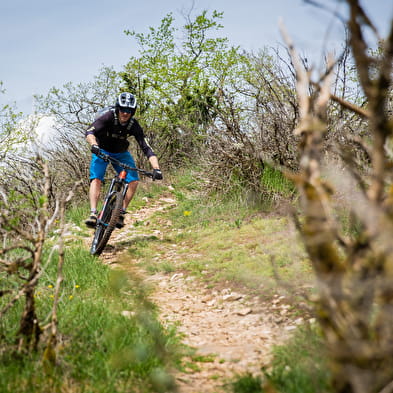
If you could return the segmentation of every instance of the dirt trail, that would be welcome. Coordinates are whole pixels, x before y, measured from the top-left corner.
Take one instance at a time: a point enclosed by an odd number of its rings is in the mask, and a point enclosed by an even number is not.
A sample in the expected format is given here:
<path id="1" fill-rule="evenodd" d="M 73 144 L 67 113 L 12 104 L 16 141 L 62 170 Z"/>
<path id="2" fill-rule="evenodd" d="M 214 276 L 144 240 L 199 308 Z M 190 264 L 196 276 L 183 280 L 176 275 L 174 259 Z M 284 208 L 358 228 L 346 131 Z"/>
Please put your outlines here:
<path id="1" fill-rule="evenodd" d="M 251 298 L 245 294 L 233 291 L 230 287 L 222 289 L 211 289 L 192 276 L 188 276 L 179 270 L 178 273 L 157 273 L 153 275 L 140 271 L 145 280 L 153 284 L 154 290 L 151 300 L 159 307 L 162 323 L 167 324 L 176 324 L 180 332 L 184 334 L 184 343 L 194 348 L 198 357 L 189 361 L 195 366 L 177 374 L 176 378 L 180 393 L 204 393 L 223 392 L 223 385 L 235 374 L 247 372 L 259 374 L 262 366 L 268 364 L 272 345 L 281 342 L 295 329 L 297 324 L 302 323 L 301 319 L 294 321 L 287 317 L 288 306 L 283 296 L 276 296 L 272 302 L 264 303 L 256 298 Z M 141 209 L 137 213 L 127 215 L 125 228 L 114 233 L 109 245 L 101 257 L 105 263 L 113 265 L 118 263 L 119 254 L 124 252 L 124 244 L 132 242 L 133 237 L 148 236 L 156 236 L 161 239 L 163 234 L 148 225 L 144 226 L 142 234 L 132 224 L 136 220 L 146 222 L 151 214 L 159 210 L 163 210 L 177 203 L 173 198 L 161 198 L 149 206 Z M 173 264 L 180 260 L 176 258 L 177 244 L 168 246 L 168 256 Z M 135 260 L 129 263 L 135 268 Z M 122 268 L 127 269 L 123 262 Z"/>

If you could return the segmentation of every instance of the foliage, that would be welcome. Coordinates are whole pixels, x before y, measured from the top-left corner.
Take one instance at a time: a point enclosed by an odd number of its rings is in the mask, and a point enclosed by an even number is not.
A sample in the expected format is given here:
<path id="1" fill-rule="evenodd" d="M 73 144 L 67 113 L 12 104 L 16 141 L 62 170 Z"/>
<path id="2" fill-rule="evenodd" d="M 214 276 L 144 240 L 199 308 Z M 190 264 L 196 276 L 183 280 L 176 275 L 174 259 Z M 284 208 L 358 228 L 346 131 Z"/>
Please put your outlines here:
<path id="1" fill-rule="evenodd" d="M 42 254 L 48 230 L 57 214 L 56 210 L 53 215 L 49 209 L 50 191 L 50 179 L 48 166 L 38 158 L 30 163 L 29 172 L 24 178 L 22 173 L 18 173 L 18 177 L 8 179 L 11 184 L 7 185 L 12 189 L 6 193 L 3 189 L 1 194 L 0 207 L 0 235 L 4 245 L 0 252 L 0 281 L 2 289 L 0 293 L 0 298 L 4 297 L 0 310 L 0 319 L 18 303 L 20 299 L 24 299 L 24 303 L 20 318 L 19 328 L 16 334 L 17 346 L 17 351 L 36 351 L 42 333 L 41 322 L 37 316 L 35 297 L 36 289 L 40 278 L 45 269 L 45 263 L 49 263 L 50 258 L 45 259 Z M 34 185 L 26 187 L 32 180 Z"/>
<path id="2" fill-rule="evenodd" d="M 57 214 L 50 209 L 50 172 L 46 172 L 43 180 L 41 165 L 31 163 L 25 174 L 13 179 L 14 192 L 1 193 L 0 233 L 4 247 L 0 251 L 0 361 L 3 366 L 0 370 L 0 392 L 36 392 L 47 391 L 60 392 L 71 388 L 77 392 L 84 392 L 87 386 L 91 392 L 121 392 L 137 386 L 145 392 L 173 391 L 173 379 L 166 369 L 178 362 L 178 340 L 172 328 L 164 329 L 158 321 L 155 308 L 147 299 L 148 291 L 135 276 L 128 278 L 123 272 L 113 271 L 89 255 L 87 248 L 74 237 L 67 240 L 62 222 L 53 221 Z M 80 222 L 80 213 L 71 211 L 67 215 Z M 58 224 L 56 231 L 48 232 L 52 224 Z M 61 245 L 67 242 L 66 253 Z"/>
<path id="3" fill-rule="evenodd" d="M 259 393 L 266 392 L 295 393 L 326 393 L 334 391 L 330 385 L 330 374 L 327 362 L 327 355 L 324 346 L 323 339 L 320 332 L 315 325 L 308 325 L 297 329 L 293 336 L 292 336 L 282 344 L 274 346 L 272 353 L 272 359 L 268 367 L 262 368 L 262 375 L 253 375 L 249 373 L 234 376 L 228 387 L 232 393 Z"/>
<path id="4" fill-rule="evenodd" d="M 134 222 L 134 232 L 135 238 L 129 246 L 128 253 L 135 258 L 149 271 L 172 271 L 174 262 L 171 257 L 172 243 L 183 245 L 176 248 L 176 253 L 182 261 L 181 268 L 203 280 L 209 285 L 230 281 L 253 290 L 263 297 L 272 296 L 272 290 L 276 285 L 276 273 L 285 281 L 309 283 L 310 267 L 302 247 L 298 247 L 295 229 L 288 218 L 280 215 L 261 213 L 261 206 L 248 204 L 238 200 L 237 196 L 229 195 L 225 197 L 206 194 L 204 179 L 198 177 L 199 170 L 193 167 L 179 171 L 171 180 L 171 192 L 176 200 L 176 205 L 148 219 L 149 226 L 155 228 L 169 222 L 170 224 L 164 226 L 164 238 L 137 236 L 146 232 L 146 222 Z M 132 203 L 129 209 L 138 209 L 138 205 Z"/>
<path id="5" fill-rule="evenodd" d="M 288 61 L 277 51 L 252 54 L 230 46 L 226 38 L 215 38 L 221 27 L 222 13 L 204 11 L 194 18 L 187 14 L 180 41 L 171 13 L 165 17 L 158 28 L 151 27 L 147 34 L 126 31 L 140 46 L 140 56 L 131 58 L 120 75 L 107 67 L 90 83 L 52 88 L 46 97 L 37 97 L 39 112 L 55 116 L 58 138 L 46 156 L 51 165 L 47 192 L 42 194 L 42 182 L 35 181 L 41 169 L 30 162 L 30 157 L 18 157 L 17 142 L 25 144 L 31 125 L 24 132 L 19 126 L 20 115 L 8 105 L 0 110 L 1 159 L 7 158 L 0 181 L 2 199 L 1 232 L 3 238 L 1 283 L 6 285 L 3 299 L 21 289 L 27 300 L 20 333 L 36 348 L 39 340 L 31 338 L 38 330 L 32 321 L 42 322 L 44 315 L 36 316 L 34 289 L 26 291 L 26 281 L 36 285 L 46 232 L 43 228 L 57 205 L 54 196 L 64 193 L 76 179 L 85 179 L 82 197 L 86 197 L 88 160 L 87 147 L 83 140 L 84 131 L 98 109 L 110 103 L 121 89 L 131 90 L 138 96 L 140 120 L 153 147 L 166 167 L 179 171 L 179 167 L 191 164 L 194 168 L 192 175 L 186 174 L 173 189 L 180 203 L 170 214 L 178 229 L 175 240 L 183 240 L 197 255 L 183 266 L 201 276 L 207 265 L 212 266 L 216 279 L 237 278 L 246 282 L 254 274 L 273 276 L 271 265 L 273 251 L 265 247 L 261 250 L 250 234 L 273 236 L 279 243 L 286 223 L 269 220 L 271 233 L 239 206 L 246 205 L 265 209 L 264 200 L 280 206 L 283 199 L 294 197 L 293 184 L 297 185 L 303 212 L 296 222 L 321 286 L 316 311 L 333 365 L 332 374 L 335 390 L 339 392 L 374 392 L 388 389 L 392 376 L 391 250 L 392 226 L 392 178 L 389 170 L 392 165 L 392 33 L 382 42 L 377 53 L 368 51 L 364 36 L 364 28 L 375 29 L 356 0 L 348 1 L 350 16 L 348 22 L 349 44 L 336 64 L 336 77 L 332 77 L 333 65 L 329 62 L 317 81 L 311 81 L 311 68 L 296 55 Z M 148 368 L 150 381 L 165 379 L 160 357 L 138 370 L 129 368 L 126 360 L 146 359 L 151 343 L 130 351 L 121 347 L 122 336 L 131 347 L 138 338 L 129 332 L 117 314 L 101 315 L 100 310 L 113 307 L 100 297 L 94 303 L 78 303 L 74 311 L 61 315 L 73 327 L 63 339 L 93 336 L 97 325 L 106 331 L 112 321 L 120 324 L 114 343 L 103 336 L 88 345 L 87 370 L 73 369 L 67 376 L 65 384 L 88 380 L 88 388 L 96 384 L 94 362 L 108 377 L 113 367 L 126 379 L 135 373 L 143 379 Z M 288 368 L 277 362 L 269 376 L 283 384 L 306 376 L 302 370 L 292 374 L 296 367 Z M 6 315 L 14 313 L 13 320 L 4 320 L 7 345 L 23 310 L 19 297 Z M 140 252 L 146 241 L 134 243 L 129 252 L 144 256 L 145 261 L 165 250 L 165 244 L 155 241 L 150 252 Z M 166 342 L 150 311 L 147 323 L 149 333 L 142 337 L 148 341 L 158 332 L 160 346 Z M 64 363 L 83 364 L 81 344 L 75 344 Z M 34 361 L 25 382 L 28 390 L 46 375 L 33 376 Z M 275 260 L 284 273 L 291 268 L 288 253 Z M 260 381 L 247 375 L 239 381 L 238 387 L 250 385 L 254 389 Z M 236 243 L 240 237 L 247 246 L 227 251 L 227 242 Z M 76 315 L 78 310 L 98 317 L 88 321 Z M 121 360 L 104 356 L 121 351 Z M 197 188 L 203 190 L 202 196 L 189 195 Z M 117 390 L 114 380 L 107 379 L 108 386 Z M 111 291 L 97 285 L 111 299 Z M 162 268 L 169 271 L 174 268 L 167 263 Z M 193 233 L 194 228 L 202 229 L 201 235 Z M 99 297 L 91 283 L 90 292 Z M 141 328 L 133 319 L 133 327 Z M 101 345 L 107 352 L 99 353 Z M 289 173 L 290 180 L 283 179 Z"/>
<path id="6" fill-rule="evenodd" d="M 8 156 L 16 151 L 18 146 L 24 145 L 28 139 L 28 133 L 23 132 L 23 130 L 19 124 L 22 117 L 22 113 L 15 111 L 17 110 L 9 105 L 4 105 L 0 110 L 0 159 L 2 162 L 5 161 Z M 4 90 L 2 90 L 2 83 L 0 80 L 0 94 L 4 94 Z"/>
<path id="7" fill-rule="evenodd" d="M 297 151 L 298 138 L 293 135 L 292 130 L 297 120 L 297 103 L 293 93 L 293 77 L 284 75 L 283 62 L 276 53 L 276 58 L 266 50 L 261 50 L 257 55 L 249 54 L 243 54 L 242 61 L 237 63 L 235 77 L 227 78 L 220 91 L 219 110 L 206 148 L 207 153 L 204 159 L 206 164 L 205 174 L 214 188 L 219 192 L 225 194 L 235 192 L 238 187 L 254 199 L 264 200 L 267 191 L 260 179 L 264 177 L 264 167 L 275 167 L 278 171 L 287 169 L 296 169 L 298 164 Z"/>
<path id="8" fill-rule="evenodd" d="M 328 370 L 327 359 L 321 334 L 314 326 L 307 326 L 296 331 L 295 335 L 284 344 L 277 346 L 273 349 L 273 359 L 268 369 L 263 370 L 265 378 L 264 384 L 266 390 L 272 386 L 280 392 L 285 393 L 311 393 L 322 392 L 326 393 L 332 391 L 330 385 L 330 374 Z"/>
<path id="9" fill-rule="evenodd" d="M 45 391 L 60 392 L 71 388 L 76 392 L 83 392 L 88 388 L 90 392 L 122 392 L 137 388 L 147 392 L 171 391 L 173 381 L 167 370 L 172 365 L 176 363 L 178 358 L 178 339 L 173 330 L 163 328 L 158 321 L 154 307 L 147 300 L 147 289 L 143 287 L 136 277 L 132 278 L 119 271 L 113 271 L 90 255 L 83 244 L 73 240 L 67 248 L 64 270 L 64 278 L 58 312 L 59 322 L 59 343 L 56 349 L 58 353 L 55 364 L 51 364 L 39 353 L 19 358 L 12 355 L 11 344 L 5 345 L 13 331 L 15 322 L 15 314 L 11 314 L 1 320 L 2 326 L 2 335 L 0 381 L 0 391 L 5 392 L 38 392 Z M 56 268 L 52 263 L 47 270 L 36 291 L 36 299 L 40 319 L 46 316 L 52 305 L 56 278 Z"/>
<path id="10" fill-rule="evenodd" d="M 229 45 L 228 39 L 219 37 L 222 13 L 204 11 L 195 17 L 186 14 L 183 29 L 176 28 L 172 13 L 165 16 L 158 27 L 150 27 L 146 34 L 127 30 L 126 34 L 135 39 L 139 49 L 139 55 L 130 59 L 119 76 L 112 69 L 104 69 L 93 83 L 74 85 L 70 83 L 62 89 L 53 88 L 47 97 L 38 97 L 39 110 L 56 116 L 57 130 L 60 136 L 53 162 L 58 163 L 66 175 L 58 179 L 61 186 L 66 186 L 66 178 L 86 178 L 88 165 L 85 145 L 82 140 L 84 130 L 91 120 L 94 111 L 110 102 L 120 88 L 134 92 L 138 98 L 137 118 L 143 126 L 149 142 L 158 155 L 162 166 L 167 170 L 181 165 L 205 163 L 204 174 L 214 190 L 225 194 L 243 189 L 247 199 L 265 199 L 266 191 L 260 179 L 265 176 L 264 171 L 265 164 L 279 169 L 298 169 L 297 146 L 298 138 L 291 133 L 298 119 L 298 107 L 294 90 L 294 75 L 283 71 L 291 66 L 285 63 L 279 53 L 271 54 L 265 48 L 256 55 L 247 53 Z M 136 146 L 132 146 L 138 165 L 145 165 L 143 154 Z M 180 30 L 184 35 L 177 39 Z"/>
<path id="11" fill-rule="evenodd" d="M 262 380 L 260 376 L 254 376 L 251 374 L 246 374 L 238 377 L 235 381 L 231 383 L 231 392 L 236 393 L 263 393 L 262 382 Z"/>
<path id="12" fill-rule="evenodd" d="M 56 188 L 64 190 L 72 186 L 74 180 L 84 180 L 83 187 L 83 197 L 87 195 L 88 183 L 88 173 L 90 154 L 85 139 L 85 131 L 94 119 L 95 114 L 105 106 L 113 104 L 120 88 L 118 75 L 112 68 L 104 67 L 92 82 L 74 84 L 70 82 L 59 88 L 53 87 L 46 96 L 36 96 L 36 103 L 37 111 L 55 119 L 53 129 L 46 131 L 52 133 L 51 143 L 46 146 L 46 158 L 50 160 Z"/>
<path id="13" fill-rule="evenodd" d="M 223 38 L 209 38 L 209 34 L 216 32 L 222 27 L 219 22 L 223 14 L 213 10 L 211 17 L 204 11 L 192 20 L 190 15 L 183 29 L 184 38 L 178 44 L 174 38 L 177 30 L 174 26 L 174 19 L 170 13 L 161 21 L 161 25 L 157 28 L 150 27 L 149 33 L 145 34 L 129 31 L 125 32 L 136 39 L 140 49 L 140 56 L 131 58 L 122 75 L 128 89 L 136 93 L 140 100 L 140 112 L 142 122 L 147 130 L 150 139 L 166 162 L 175 164 L 186 159 L 191 160 L 202 151 L 208 130 L 216 115 L 217 94 L 223 82 L 234 70 L 242 57 L 237 49 L 229 47 L 228 40 Z"/>
<path id="14" fill-rule="evenodd" d="M 109 105 L 113 105 L 119 90 L 119 81 L 117 73 L 111 67 L 104 67 L 92 82 L 80 83 L 76 85 L 71 82 L 67 83 L 61 88 L 53 87 L 46 96 L 35 96 L 38 113 L 56 116 L 56 122 L 58 130 L 65 141 L 72 140 L 71 136 L 83 137 L 86 128 L 94 119 L 94 115 L 103 107 Z"/>

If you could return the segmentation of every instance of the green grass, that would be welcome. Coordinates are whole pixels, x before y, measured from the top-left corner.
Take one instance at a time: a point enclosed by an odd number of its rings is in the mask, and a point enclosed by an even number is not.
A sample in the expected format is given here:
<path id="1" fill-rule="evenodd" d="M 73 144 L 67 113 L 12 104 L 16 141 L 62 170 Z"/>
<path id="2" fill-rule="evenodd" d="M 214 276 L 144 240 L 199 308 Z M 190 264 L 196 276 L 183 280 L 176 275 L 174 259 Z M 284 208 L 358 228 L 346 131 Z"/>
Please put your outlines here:
<path id="1" fill-rule="evenodd" d="M 71 222 L 74 224 L 79 226 L 83 220 L 87 218 L 89 211 L 90 213 L 90 208 L 89 203 L 87 198 L 86 197 L 86 201 L 73 205 L 72 208 L 67 209 L 66 214 L 66 218 L 67 222 Z"/>
<path id="2" fill-rule="evenodd" d="M 246 373 L 246 374 L 238 376 L 230 385 L 231 392 L 236 393 L 263 393 L 264 391 L 262 387 L 262 380 L 260 376 L 254 376 L 250 373 Z"/>
<path id="3" fill-rule="evenodd" d="M 167 370 L 180 365 L 184 350 L 174 329 L 160 325 L 155 306 L 148 301 L 149 290 L 133 275 L 111 269 L 89 254 L 88 249 L 78 237 L 91 234 L 86 230 L 67 243 L 61 298 L 59 306 L 59 342 L 56 367 L 42 363 L 43 344 L 37 353 L 22 357 L 15 355 L 14 341 L 22 308 L 21 301 L 0 321 L 0 392 L 39 392 L 96 393 L 136 391 L 145 393 L 171 391 L 174 380 Z M 142 265 L 152 273 L 159 271 L 170 274 L 185 270 L 198 277 L 211 288 L 224 282 L 226 286 L 241 286 L 254 294 L 272 296 L 280 289 L 276 279 L 276 273 L 285 281 L 295 285 L 307 283 L 312 277 L 306 255 L 288 218 L 273 214 L 268 210 L 269 204 L 249 204 L 241 195 L 207 196 L 203 182 L 198 179 L 195 172 L 188 170 L 171 179 L 171 189 L 157 183 L 142 183 L 128 210 L 136 210 L 146 205 L 145 197 L 152 199 L 171 193 L 177 202 L 176 206 L 159 212 L 149 219 L 149 227 L 136 223 L 132 239 L 124 242 L 127 252 L 124 257 Z M 234 393 L 260 392 L 270 384 L 276 391 L 289 393 L 319 391 L 317 385 L 327 386 L 323 357 L 314 357 L 320 340 L 305 334 L 275 349 L 272 365 L 261 377 L 246 374 L 237 377 L 230 387 Z M 55 254 L 48 270 L 42 275 L 36 295 L 37 308 L 42 324 L 46 323 L 52 305 L 57 266 Z M 291 193 L 291 188 L 276 171 L 265 171 L 263 180 L 266 189 L 272 188 L 272 193 Z M 74 206 L 67 213 L 68 220 L 80 227 L 89 209 L 86 201 L 80 206 Z M 147 233 L 150 229 L 162 229 L 163 238 Z M 194 357 L 190 359 L 197 370 L 199 362 L 211 360 Z M 160 228 L 160 222 L 171 222 L 170 226 Z"/>
<path id="4" fill-rule="evenodd" d="M 21 313 L 22 301 L 0 320 L 1 339 L 2 344 L 0 352 L 0 391 L 5 393 L 10 392 L 85 392 L 98 393 L 130 391 L 134 389 L 145 392 L 166 391 L 173 383 L 172 377 L 166 370 L 179 362 L 179 340 L 175 331 L 164 327 L 158 321 L 155 308 L 147 299 L 147 290 L 136 278 L 132 279 L 123 272 L 110 269 L 88 253 L 84 246 L 67 247 L 64 269 L 64 278 L 58 312 L 59 326 L 59 345 L 57 349 L 57 362 L 54 367 L 42 362 L 42 355 L 45 345 L 44 334 L 38 352 L 23 356 L 17 355 L 13 344 Z M 56 255 L 51 265 L 42 277 L 36 293 L 36 304 L 39 318 L 43 325 L 52 308 L 56 268 Z M 129 311 L 129 316 L 123 316 L 122 311 Z"/>
<path id="5" fill-rule="evenodd" d="M 333 392 L 329 383 L 330 379 L 322 338 L 316 328 L 306 327 L 298 330 L 294 336 L 284 345 L 276 346 L 273 351 L 273 360 L 269 370 L 265 370 L 265 376 L 266 384 L 274 386 L 279 392 L 286 393 L 304 393 Z"/>
<path id="6" fill-rule="evenodd" d="M 232 204 L 223 205 L 213 216 L 214 206 L 209 206 L 209 201 L 194 201 L 190 215 L 184 215 L 184 204 L 180 204 L 175 208 L 166 213 L 170 218 L 172 225 L 171 231 L 166 231 L 164 240 L 145 243 L 134 243 L 129 251 L 150 271 L 165 270 L 164 263 L 174 265 L 167 255 L 173 253 L 172 244 L 176 244 L 176 254 L 178 259 L 182 261 L 181 268 L 186 269 L 192 274 L 207 280 L 210 284 L 219 282 L 230 281 L 255 289 L 264 287 L 263 291 L 268 292 L 273 288 L 277 288 L 276 274 L 285 281 L 293 283 L 308 283 L 311 278 L 311 268 L 303 248 L 297 238 L 297 235 L 288 217 L 258 215 L 252 210 L 245 211 L 244 207 L 237 211 Z"/>
<path id="7" fill-rule="evenodd" d="M 289 217 L 277 215 L 267 212 L 261 213 L 260 205 L 246 205 L 239 203 L 239 198 L 222 200 L 201 196 L 191 177 L 183 176 L 180 183 L 173 183 L 173 193 L 177 200 L 177 206 L 168 211 L 162 212 L 149 219 L 153 228 L 163 218 L 170 219 L 172 226 L 166 231 L 163 240 L 155 239 L 154 241 L 133 243 L 130 252 L 138 258 L 138 262 L 153 273 L 160 270 L 171 274 L 177 270 L 187 270 L 213 288 L 221 283 L 234 288 L 240 286 L 266 298 L 280 291 L 280 284 L 277 280 L 277 276 L 295 289 L 306 284 L 311 284 L 313 278 L 310 263 Z M 275 347 L 271 366 L 258 376 L 247 373 L 237 376 L 227 387 L 231 393 L 258 393 L 272 390 L 282 393 L 318 392 L 329 391 L 329 376 L 320 338 L 314 329 L 304 331 L 300 330 L 291 340 L 281 346 Z M 271 187 L 284 193 L 292 193 L 292 187 L 283 177 L 274 172 L 269 175 L 271 180 L 276 176 L 277 183 L 271 183 Z"/>
<path id="8" fill-rule="evenodd" d="M 275 168 L 267 164 L 266 163 L 261 178 L 261 182 L 266 190 L 272 193 L 272 194 L 277 193 L 282 195 L 288 199 L 296 193 L 296 188 L 292 181 L 287 178 L 282 172 Z"/>
<path id="9" fill-rule="evenodd" d="M 321 337 L 315 328 L 306 327 L 297 330 L 295 334 L 284 344 L 277 346 L 273 349 L 273 359 L 270 366 L 262 370 L 261 375 L 253 375 L 249 373 L 245 373 L 234 377 L 231 382 L 227 384 L 228 391 L 232 393 L 259 393 L 268 392 L 291 393 L 324 393 L 333 392 L 329 383 L 330 379 Z"/>

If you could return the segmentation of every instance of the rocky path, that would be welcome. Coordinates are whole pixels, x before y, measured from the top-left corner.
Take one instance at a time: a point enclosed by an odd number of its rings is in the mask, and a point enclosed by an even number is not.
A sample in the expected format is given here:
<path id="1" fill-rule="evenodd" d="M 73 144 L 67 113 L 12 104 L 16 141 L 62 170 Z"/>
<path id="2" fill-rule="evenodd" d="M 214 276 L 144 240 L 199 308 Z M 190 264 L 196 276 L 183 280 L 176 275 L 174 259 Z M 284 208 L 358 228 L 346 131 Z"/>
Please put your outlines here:
<path id="1" fill-rule="evenodd" d="M 224 385 L 235 374 L 248 372 L 259 374 L 262 366 L 269 364 L 271 345 L 282 342 L 298 324 L 303 322 L 302 319 L 292 320 L 287 315 L 288 307 L 284 297 L 276 295 L 271 303 L 263 303 L 257 298 L 251 298 L 246 294 L 233 291 L 230 287 L 222 289 L 210 289 L 192 276 L 186 276 L 180 269 L 178 273 L 157 273 L 153 275 L 141 271 L 142 276 L 155 287 L 151 299 L 159 307 L 162 323 L 167 324 L 175 324 L 184 336 L 184 343 L 195 349 L 195 354 L 190 361 L 193 366 L 176 375 L 180 393 L 204 393 L 223 392 Z M 177 202 L 170 198 L 161 198 L 151 205 L 127 216 L 126 227 L 115 233 L 110 246 L 102 255 L 103 262 L 110 264 L 116 264 L 124 248 L 117 245 L 132 241 L 132 236 L 142 236 L 131 224 L 136 220 L 145 222 L 152 213 L 172 206 Z M 143 229 L 143 235 L 162 237 L 162 233 L 147 225 Z M 172 263 L 176 260 L 176 244 L 167 251 Z M 126 265 L 133 264 L 135 269 L 135 261 L 129 260 Z M 121 267 L 127 269 L 123 262 Z"/>

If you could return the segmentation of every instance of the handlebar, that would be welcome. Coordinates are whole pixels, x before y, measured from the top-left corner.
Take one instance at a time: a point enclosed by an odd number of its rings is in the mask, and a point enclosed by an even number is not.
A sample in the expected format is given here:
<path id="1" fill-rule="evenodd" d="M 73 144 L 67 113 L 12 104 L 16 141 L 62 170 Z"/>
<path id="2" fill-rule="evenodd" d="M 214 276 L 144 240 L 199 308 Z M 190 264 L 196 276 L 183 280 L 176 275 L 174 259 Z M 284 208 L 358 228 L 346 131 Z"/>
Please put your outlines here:
<path id="1" fill-rule="evenodd" d="M 124 169 L 136 171 L 148 177 L 153 178 L 153 172 L 151 172 L 141 169 L 132 167 L 104 153 L 100 152 L 97 156 L 103 159 L 104 161 L 109 162 L 109 161 L 119 166 Z"/>

